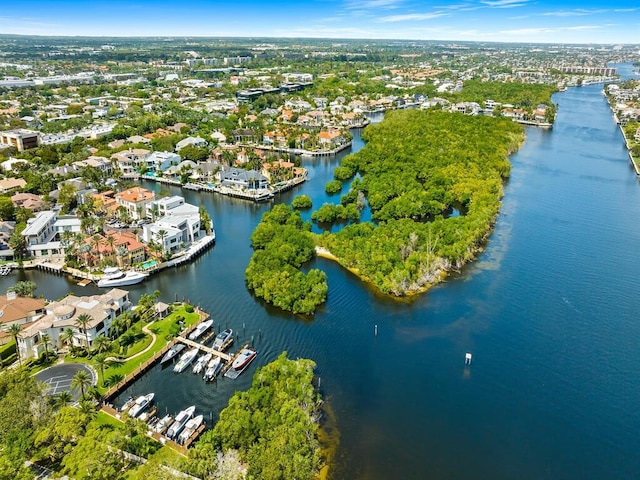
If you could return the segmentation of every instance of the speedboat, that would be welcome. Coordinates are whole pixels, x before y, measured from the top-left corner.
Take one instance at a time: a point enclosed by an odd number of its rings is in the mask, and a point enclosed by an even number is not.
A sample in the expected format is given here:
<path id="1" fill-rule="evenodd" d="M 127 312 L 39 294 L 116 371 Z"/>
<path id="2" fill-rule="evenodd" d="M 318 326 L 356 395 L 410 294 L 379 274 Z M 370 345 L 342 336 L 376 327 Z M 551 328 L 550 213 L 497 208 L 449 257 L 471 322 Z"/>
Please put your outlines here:
<path id="1" fill-rule="evenodd" d="M 161 433 L 172 424 L 173 420 L 173 416 L 172 415 L 168 414 L 165 416 L 157 422 L 154 427 L 154 431 L 158 433 Z"/>
<path id="2" fill-rule="evenodd" d="M 154 393 L 150 393 L 143 396 L 138 397 L 133 405 L 129 410 L 128 413 L 130 417 L 134 418 L 143 412 L 152 402 L 154 397 Z"/>
<path id="3" fill-rule="evenodd" d="M 169 438 L 173 438 L 177 436 L 182 430 L 185 426 L 188 421 L 192 418 L 195 412 L 196 407 L 193 405 L 182 411 L 178 413 L 173 423 L 167 431 L 166 436 Z"/>
<path id="4" fill-rule="evenodd" d="M 213 323 L 213 319 L 209 320 L 208 320 L 201 323 L 188 335 L 188 339 L 192 340 L 196 340 L 197 339 L 205 333 L 208 329 L 212 327 Z"/>
<path id="5" fill-rule="evenodd" d="M 206 381 L 211 381 L 216 378 L 216 377 L 222 368 L 223 365 L 220 357 L 216 356 L 208 363 L 203 379 Z"/>
<path id="6" fill-rule="evenodd" d="M 97 286 L 101 288 L 117 287 L 122 286 L 133 285 L 142 282 L 148 275 L 147 273 L 134 271 L 120 272 L 119 270 L 119 274 L 114 272 L 107 277 L 106 276 L 97 282 Z"/>
<path id="7" fill-rule="evenodd" d="M 171 347 L 165 354 L 162 358 L 160 362 L 162 364 L 164 364 L 170 361 L 179 353 L 186 348 L 184 344 L 180 343 L 177 343 Z"/>
<path id="8" fill-rule="evenodd" d="M 243 348 L 237 358 L 233 362 L 231 368 L 237 371 L 241 371 L 245 368 L 254 360 L 257 355 L 257 351 L 247 348 Z"/>
<path id="9" fill-rule="evenodd" d="M 120 409 L 121 412 L 125 412 L 126 411 L 130 408 L 132 407 L 136 400 L 134 397 L 129 397 L 125 402 Z"/>
<path id="10" fill-rule="evenodd" d="M 182 354 L 179 360 L 174 367 L 172 371 L 179 373 L 185 370 L 193 361 L 197 355 L 199 350 L 198 348 L 193 348 Z"/>
<path id="11" fill-rule="evenodd" d="M 198 415 L 187 422 L 183 430 L 180 434 L 178 438 L 178 443 L 184 444 L 193 434 L 200 426 L 203 423 L 204 419 L 203 415 Z"/>
<path id="12" fill-rule="evenodd" d="M 198 358 L 193 368 L 193 373 L 198 374 L 202 372 L 202 371 L 211 359 L 213 355 L 212 353 L 208 353 Z"/>
<path id="13" fill-rule="evenodd" d="M 222 351 L 227 344 L 232 340 L 232 336 L 233 332 L 232 329 L 227 329 L 217 334 L 212 348 L 215 350 Z"/>

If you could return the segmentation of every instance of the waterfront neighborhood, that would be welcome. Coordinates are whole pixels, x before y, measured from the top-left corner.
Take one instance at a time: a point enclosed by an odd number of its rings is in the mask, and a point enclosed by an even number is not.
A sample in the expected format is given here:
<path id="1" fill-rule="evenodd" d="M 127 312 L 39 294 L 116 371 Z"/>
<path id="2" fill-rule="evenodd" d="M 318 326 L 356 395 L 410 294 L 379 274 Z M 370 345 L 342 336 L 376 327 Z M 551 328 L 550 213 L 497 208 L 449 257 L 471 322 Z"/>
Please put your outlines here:
<path id="1" fill-rule="evenodd" d="M 483 254 L 499 217 L 512 163 L 529 134 L 539 142 L 553 132 L 564 92 L 603 90 L 637 172 L 640 141 L 640 81 L 622 79 L 618 65 L 638 71 L 637 47 L 500 44 L 448 42 L 213 39 L 41 38 L 0 36 L 0 278 L 7 287 L 0 301 L 0 472 L 16 478 L 89 478 L 314 479 L 367 477 L 368 454 L 338 468 L 339 422 L 346 422 L 345 442 L 367 427 L 330 406 L 335 379 L 321 379 L 344 367 L 343 352 L 319 367 L 302 355 L 317 350 L 288 342 L 346 310 L 350 319 L 329 329 L 353 330 L 372 307 L 393 304 L 389 316 L 399 321 L 421 302 L 415 298 L 439 282 L 465 274 L 463 267 Z M 364 283 L 354 308 L 347 293 L 334 291 L 322 266 L 335 261 L 350 274 L 330 281 Z M 364 405 L 397 401 L 349 376 L 345 390 Z M 406 351 L 406 338 L 450 338 L 429 323 L 418 332 L 409 327 L 388 336 L 403 337 L 394 352 Z M 370 374 L 367 358 L 353 362 L 363 378 L 384 373 L 383 367 Z M 339 336 L 324 330 L 321 346 L 332 353 Z M 66 287 L 62 294 L 49 295 L 48 282 Z M 378 341 L 378 323 L 367 324 L 373 340 Z M 465 365 L 463 380 L 470 383 L 470 365 Z M 350 390 L 367 389 L 366 399 Z"/>

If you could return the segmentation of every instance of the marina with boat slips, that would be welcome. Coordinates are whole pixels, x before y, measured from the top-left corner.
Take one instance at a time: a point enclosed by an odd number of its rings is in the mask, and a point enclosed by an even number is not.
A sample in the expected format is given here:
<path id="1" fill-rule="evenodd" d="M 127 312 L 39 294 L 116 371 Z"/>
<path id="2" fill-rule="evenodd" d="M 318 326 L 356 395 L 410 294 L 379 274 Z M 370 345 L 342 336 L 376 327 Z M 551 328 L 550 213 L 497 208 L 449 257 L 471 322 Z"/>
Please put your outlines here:
<path id="1" fill-rule="evenodd" d="M 102 400 L 102 411 L 116 419 L 123 420 L 125 415 L 132 416 L 147 423 L 149 436 L 181 453 L 186 455 L 186 450 L 206 428 L 203 417 L 195 412 L 195 407 L 189 407 L 173 416 L 168 413 L 163 416 L 159 415 L 160 408 L 153 401 L 155 393 L 128 399 L 118 411 L 112 402 L 126 389 L 134 383 L 156 364 L 160 363 L 164 364 L 176 362 L 176 366 L 188 355 L 187 364 L 178 371 L 193 370 L 189 367 L 199 354 L 204 354 L 198 359 L 203 364 L 198 367 L 207 369 L 207 365 L 213 366 L 208 375 L 203 376 L 204 381 L 216 381 L 218 377 L 237 378 L 247 369 L 257 355 L 247 342 L 235 353 L 224 353 L 235 342 L 230 330 L 216 333 L 212 327 L 213 322 L 205 311 L 195 309 L 201 318 L 197 323 L 182 331 L 153 356 L 128 375 L 104 394 Z M 193 410 L 182 425 L 175 425 L 177 418 L 186 416 L 190 408 Z M 173 349 L 183 353 L 170 355 Z M 213 339 L 217 340 L 212 346 L 208 346 Z M 198 373 L 202 376 L 199 368 Z M 169 428 L 174 426 L 173 431 Z"/>

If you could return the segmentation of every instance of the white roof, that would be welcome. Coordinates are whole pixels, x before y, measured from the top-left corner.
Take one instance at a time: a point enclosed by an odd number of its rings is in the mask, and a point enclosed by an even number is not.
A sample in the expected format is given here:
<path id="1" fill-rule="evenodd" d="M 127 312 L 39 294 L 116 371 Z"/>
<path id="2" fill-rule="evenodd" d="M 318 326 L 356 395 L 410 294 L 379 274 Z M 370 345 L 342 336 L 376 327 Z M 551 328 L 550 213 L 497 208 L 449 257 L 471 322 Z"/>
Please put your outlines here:
<path id="1" fill-rule="evenodd" d="M 29 220 L 26 228 L 22 232 L 22 236 L 38 235 L 46 226 L 51 220 L 56 218 L 57 214 L 53 211 L 42 211 L 37 214 L 35 218 Z"/>

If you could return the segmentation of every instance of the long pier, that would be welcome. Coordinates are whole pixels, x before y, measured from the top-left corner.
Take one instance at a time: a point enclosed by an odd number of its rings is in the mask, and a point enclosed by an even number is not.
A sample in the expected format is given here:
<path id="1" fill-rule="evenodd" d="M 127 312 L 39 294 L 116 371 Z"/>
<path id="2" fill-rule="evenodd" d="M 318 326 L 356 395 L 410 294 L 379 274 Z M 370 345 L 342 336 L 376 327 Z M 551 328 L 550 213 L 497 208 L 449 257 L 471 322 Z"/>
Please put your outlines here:
<path id="1" fill-rule="evenodd" d="M 219 357 L 223 360 L 227 362 L 231 361 L 231 356 L 222 352 L 206 346 L 200 343 L 193 341 L 181 336 L 177 336 L 177 341 L 181 342 L 187 345 L 192 347 L 197 348 L 208 353 L 210 353 Z"/>

